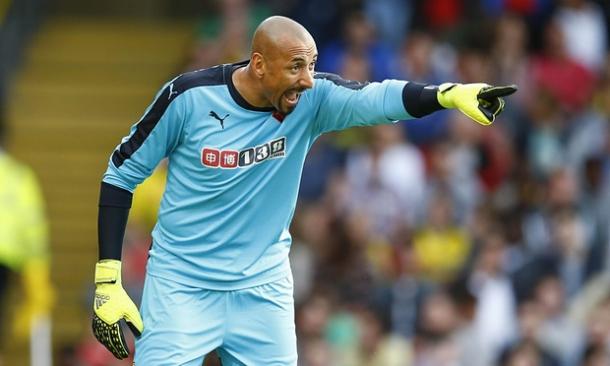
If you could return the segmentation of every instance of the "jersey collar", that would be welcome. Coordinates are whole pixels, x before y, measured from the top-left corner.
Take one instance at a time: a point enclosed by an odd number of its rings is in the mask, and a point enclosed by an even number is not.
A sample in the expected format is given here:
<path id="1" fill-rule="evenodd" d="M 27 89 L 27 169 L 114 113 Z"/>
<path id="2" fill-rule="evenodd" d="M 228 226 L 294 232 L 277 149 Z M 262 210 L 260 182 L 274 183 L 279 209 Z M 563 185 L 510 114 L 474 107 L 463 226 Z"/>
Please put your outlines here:
<path id="1" fill-rule="evenodd" d="M 239 68 L 244 67 L 249 63 L 249 60 L 245 60 L 236 63 L 224 65 L 224 78 L 227 85 L 230 93 L 235 102 L 242 107 L 248 110 L 264 112 L 271 112 L 276 109 L 272 107 L 260 107 L 254 106 L 247 102 L 237 90 L 232 80 L 232 76 L 233 72 Z"/>

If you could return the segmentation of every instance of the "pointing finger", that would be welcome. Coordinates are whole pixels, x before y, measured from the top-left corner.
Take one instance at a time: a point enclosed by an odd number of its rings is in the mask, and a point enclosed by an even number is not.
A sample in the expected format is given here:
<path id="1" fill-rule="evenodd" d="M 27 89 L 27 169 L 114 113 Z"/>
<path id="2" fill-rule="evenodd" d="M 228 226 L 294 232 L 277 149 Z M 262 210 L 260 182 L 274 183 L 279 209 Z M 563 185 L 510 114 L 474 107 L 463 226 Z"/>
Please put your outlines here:
<path id="1" fill-rule="evenodd" d="M 519 89 L 515 84 L 507 86 L 495 86 L 483 88 L 478 94 L 478 98 L 488 100 L 490 100 L 494 98 L 506 96 L 510 95 L 514 93 Z"/>

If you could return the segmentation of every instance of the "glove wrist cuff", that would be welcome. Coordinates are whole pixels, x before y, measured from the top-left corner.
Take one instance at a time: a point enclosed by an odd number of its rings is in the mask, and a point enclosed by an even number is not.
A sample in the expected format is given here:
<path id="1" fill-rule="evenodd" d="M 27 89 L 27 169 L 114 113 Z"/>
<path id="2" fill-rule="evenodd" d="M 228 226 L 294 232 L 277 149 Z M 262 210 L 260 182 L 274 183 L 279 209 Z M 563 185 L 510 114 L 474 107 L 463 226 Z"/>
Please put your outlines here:
<path id="1" fill-rule="evenodd" d="M 440 105 L 447 109 L 456 108 L 452 93 L 449 91 L 460 84 L 454 83 L 444 83 L 438 86 L 437 98 Z"/>
<path id="2" fill-rule="evenodd" d="M 121 262 L 117 260 L 102 260 L 97 262 L 95 268 L 95 284 L 108 283 L 121 283 Z"/>

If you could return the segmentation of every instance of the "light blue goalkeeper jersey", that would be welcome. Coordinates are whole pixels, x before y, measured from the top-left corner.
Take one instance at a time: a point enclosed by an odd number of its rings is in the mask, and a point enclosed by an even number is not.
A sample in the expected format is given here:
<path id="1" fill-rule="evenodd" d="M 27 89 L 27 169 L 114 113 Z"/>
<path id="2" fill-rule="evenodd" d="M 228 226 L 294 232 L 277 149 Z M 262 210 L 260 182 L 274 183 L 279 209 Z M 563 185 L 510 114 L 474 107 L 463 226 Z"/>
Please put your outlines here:
<path id="1" fill-rule="evenodd" d="M 371 125 L 412 118 L 405 110 L 402 95 L 406 82 L 393 80 L 366 84 L 346 81 L 333 74 L 316 73 L 313 88 L 303 92 L 293 112 L 284 117 L 270 108 L 260 108 L 249 105 L 238 93 L 231 81 L 232 72 L 248 62 L 218 66 L 181 75 L 166 84 L 142 117 L 112 154 L 102 181 L 132 192 L 138 184 L 148 177 L 163 158 L 169 158 L 166 188 L 161 202 L 147 269 L 149 274 L 166 278 L 188 285 L 217 290 L 232 290 L 256 286 L 277 280 L 288 275 L 290 271 L 288 256 L 291 240 L 289 226 L 294 213 L 302 170 L 306 155 L 316 138 L 323 133 L 355 126 Z"/>

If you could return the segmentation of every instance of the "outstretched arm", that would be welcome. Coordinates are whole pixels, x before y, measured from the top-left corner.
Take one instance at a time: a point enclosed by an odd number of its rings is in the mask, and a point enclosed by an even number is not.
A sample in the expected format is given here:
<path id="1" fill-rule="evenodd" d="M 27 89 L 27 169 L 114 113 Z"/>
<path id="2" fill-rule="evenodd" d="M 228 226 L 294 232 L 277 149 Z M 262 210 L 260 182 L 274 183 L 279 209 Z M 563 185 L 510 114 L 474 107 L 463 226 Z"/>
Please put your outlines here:
<path id="1" fill-rule="evenodd" d="M 393 80 L 386 80 L 380 83 L 362 83 L 345 80 L 334 74 L 318 73 L 316 79 L 314 98 L 318 99 L 318 106 L 316 117 L 316 132 L 321 133 L 353 127 L 389 123 L 399 120 L 418 118 L 445 108 L 454 108 L 458 109 L 477 122 L 484 125 L 491 124 L 504 107 L 503 97 L 516 92 L 516 86 L 494 87 L 484 84 L 465 84 L 447 83 L 440 86 Z"/>

